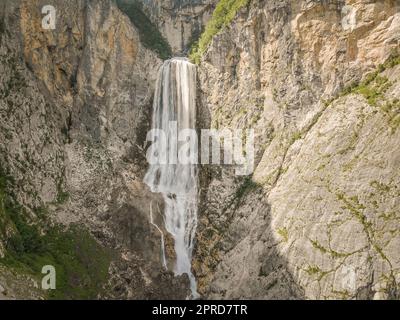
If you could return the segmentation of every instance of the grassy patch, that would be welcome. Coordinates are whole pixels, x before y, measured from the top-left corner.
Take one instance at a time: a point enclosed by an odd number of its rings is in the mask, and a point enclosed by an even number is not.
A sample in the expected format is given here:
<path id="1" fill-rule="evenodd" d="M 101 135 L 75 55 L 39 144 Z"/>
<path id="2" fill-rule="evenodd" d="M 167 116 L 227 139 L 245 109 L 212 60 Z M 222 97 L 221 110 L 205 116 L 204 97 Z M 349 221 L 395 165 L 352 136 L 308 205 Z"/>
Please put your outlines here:
<path id="1" fill-rule="evenodd" d="M 259 185 L 255 182 L 253 180 L 251 176 L 249 176 L 245 178 L 243 182 L 238 188 L 235 193 L 234 199 L 241 199 L 248 193 L 252 190 L 256 189 L 258 186 Z"/>
<path id="2" fill-rule="evenodd" d="M 235 17 L 238 11 L 243 7 L 249 4 L 250 0 L 220 0 L 217 5 L 214 11 L 211 19 L 208 23 L 198 42 L 195 43 L 192 47 L 190 55 L 190 59 L 194 62 L 198 64 L 202 56 L 206 51 L 213 37 L 218 33 L 226 26 L 230 24 Z"/>
<path id="3" fill-rule="evenodd" d="M 400 54 L 395 51 L 390 56 L 384 63 L 379 65 L 377 69 L 373 72 L 368 74 L 363 81 L 359 82 L 354 82 L 349 85 L 342 90 L 339 94 L 332 98 L 323 102 L 327 107 L 334 101 L 341 97 L 354 93 L 358 94 L 362 94 L 368 101 L 372 105 L 376 105 L 380 98 L 382 98 L 382 95 L 391 85 L 386 77 L 379 76 L 381 73 L 396 66 L 400 64 Z"/>
<path id="4" fill-rule="evenodd" d="M 390 192 L 391 188 L 390 186 L 383 183 L 379 182 L 375 180 L 370 182 L 370 186 L 377 190 L 378 191 L 382 194 L 386 194 Z"/>
<path id="5" fill-rule="evenodd" d="M 327 253 L 329 251 L 324 247 L 316 240 L 311 240 L 310 238 L 310 241 L 312 245 L 315 249 L 317 249 L 323 253 Z"/>
<path id="6" fill-rule="evenodd" d="M 322 272 L 320 268 L 317 266 L 308 266 L 306 270 L 305 270 L 309 275 L 313 275 L 320 274 Z"/>
<path id="7" fill-rule="evenodd" d="M 398 99 L 393 99 L 395 100 L 387 101 L 382 105 L 381 105 L 380 109 L 387 117 L 390 127 L 395 130 L 400 126 L 400 100 Z"/>
<path id="8" fill-rule="evenodd" d="M 378 106 L 378 102 L 384 100 L 384 95 L 388 88 L 392 85 L 389 81 L 387 77 L 383 77 L 376 74 L 373 81 L 369 82 L 364 82 L 359 85 L 352 90 L 352 93 L 357 93 L 363 95 L 370 105 L 376 107 Z"/>
<path id="9" fill-rule="evenodd" d="M 6 224 L 11 232 L 5 233 L 3 229 L 2 239 L 6 246 L 6 253 L 4 258 L 0 259 L 1 264 L 19 273 L 28 274 L 39 281 L 44 276 L 41 272 L 44 265 L 53 265 L 56 270 L 56 290 L 47 291 L 49 299 L 96 299 L 108 277 L 108 269 L 111 257 L 110 253 L 98 244 L 88 231 L 76 226 L 71 227 L 67 230 L 59 226 L 51 226 L 44 218 L 43 209 L 36 210 L 38 218 L 32 221 L 24 208 L 16 202 L 13 196 L 7 190 L 8 178 L 3 172 L 0 176 L 0 214 L 2 227 Z"/>
<path id="10" fill-rule="evenodd" d="M 306 269 L 303 269 L 308 275 L 316 278 L 318 280 L 316 281 L 321 281 L 323 277 L 324 277 L 332 271 L 323 271 L 319 266 L 315 265 L 308 265 Z"/>
<path id="11" fill-rule="evenodd" d="M 287 228 L 283 227 L 283 228 L 278 229 L 277 233 L 281 236 L 284 242 L 288 242 L 289 237 Z"/>
<path id="12" fill-rule="evenodd" d="M 293 133 L 293 134 L 290 138 L 289 144 L 291 145 L 295 143 L 298 140 L 302 139 L 302 133 L 297 131 L 298 132 Z"/>
<path id="13" fill-rule="evenodd" d="M 63 179 L 60 179 L 60 180 L 57 185 L 57 194 L 56 203 L 59 204 L 64 204 L 69 198 L 69 193 L 63 189 Z"/>
<path id="14" fill-rule="evenodd" d="M 386 91 L 393 85 L 386 76 L 381 76 L 381 73 L 400 64 L 400 54 L 397 52 L 393 52 L 390 57 L 373 72 L 367 75 L 363 81 L 359 82 L 355 82 L 346 87 L 341 93 L 331 99 L 324 102 L 325 106 L 329 106 L 332 102 L 341 97 L 351 94 L 359 94 L 363 96 L 371 106 L 375 107 L 383 113 L 384 113 L 388 121 L 390 127 L 394 132 L 400 125 L 400 99 L 386 100 L 385 95 Z"/>
<path id="15" fill-rule="evenodd" d="M 339 96 L 343 96 L 352 93 L 360 93 L 364 95 L 373 103 L 376 101 L 375 98 L 377 94 L 381 91 L 386 89 L 387 83 L 388 81 L 386 77 L 381 77 L 380 74 L 385 71 L 396 66 L 396 65 L 400 64 L 400 54 L 394 51 L 389 58 L 382 64 L 378 66 L 377 70 L 367 75 L 364 80 L 359 83 L 354 83 L 346 87 Z M 372 84 L 375 88 L 371 87 Z M 377 90 L 378 92 L 373 92 Z"/>
<path id="16" fill-rule="evenodd" d="M 146 48 L 150 49 L 156 52 L 161 59 L 166 60 L 172 56 L 172 51 L 170 46 L 167 41 L 162 35 L 158 29 L 150 20 L 143 11 L 142 4 L 136 0 L 116 0 L 117 4 L 120 10 L 124 12 L 128 16 L 139 32 L 140 39 L 143 44 Z"/>
<path id="17" fill-rule="evenodd" d="M 373 227 L 373 223 L 367 219 L 367 216 L 363 213 L 366 208 L 363 204 L 361 204 L 357 196 L 349 197 L 340 192 L 336 194 L 338 200 L 342 201 L 345 204 L 344 209 L 347 209 L 350 213 L 352 215 L 358 220 L 363 227 L 365 233 L 371 246 L 375 249 L 382 259 L 387 261 L 391 267 L 391 262 L 386 256 L 376 240 L 375 237 L 376 230 Z"/>

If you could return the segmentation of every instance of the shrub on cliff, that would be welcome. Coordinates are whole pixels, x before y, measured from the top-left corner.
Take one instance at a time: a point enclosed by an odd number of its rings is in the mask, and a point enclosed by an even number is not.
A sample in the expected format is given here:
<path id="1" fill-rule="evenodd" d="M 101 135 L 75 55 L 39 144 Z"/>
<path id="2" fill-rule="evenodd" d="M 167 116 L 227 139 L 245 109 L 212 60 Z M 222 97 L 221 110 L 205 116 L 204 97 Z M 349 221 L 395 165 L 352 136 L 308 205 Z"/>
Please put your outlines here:
<path id="1" fill-rule="evenodd" d="M 193 45 L 190 55 L 190 59 L 195 63 L 199 63 L 202 56 L 205 52 L 210 44 L 213 37 L 218 33 L 226 26 L 230 24 L 235 17 L 238 11 L 243 7 L 249 4 L 250 0 L 222 0 L 218 2 L 211 19 L 208 23 L 205 29 L 198 42 Z"/>

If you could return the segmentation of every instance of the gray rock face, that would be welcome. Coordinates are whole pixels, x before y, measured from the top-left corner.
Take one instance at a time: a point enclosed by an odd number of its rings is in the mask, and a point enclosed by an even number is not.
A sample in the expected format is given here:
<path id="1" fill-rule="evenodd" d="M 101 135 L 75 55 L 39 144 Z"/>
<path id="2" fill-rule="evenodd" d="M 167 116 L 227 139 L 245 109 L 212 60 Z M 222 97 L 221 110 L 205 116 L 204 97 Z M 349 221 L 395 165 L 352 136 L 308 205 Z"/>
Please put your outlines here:
<path id="1" fill-rule="evenodd" d="M 399 193 L 399 92 L 399 59 L 392 59 L 366 82 L 346 91 L 345 87 L 364 79 L 392 54 L 399 53 L 400 7 L 396 1 L 351 1 L 352 10 L 348 11 L 343 1 L 252 1 L 249 8 L 240 11 L 231 25 L 215 36 L 199 67 L 203 123 L 214 128 L 254 128 L 256 135 L 256 169 L 251 179 L 239 179 L 226 167 L 203 169 L 202 198 L 196 255 L 194 265 L 200 292 L 208 298 L 315 299 L 393 298 L 398 296 L 400 276 Z"/>
<path id="2" fill-rule="evenodd" d="M 0 67 L 1 71 L 0 82 L 0 163 L 3 170 L 9 172 L 14 181 L 14 192 L 19 202 L 30 208 L 40 207 L 41 201 L 49 202 L 57 198 L 57 191 L 65 186 L 63 175 L 63 171 L 65 156 L 62 146 L 64 139 L 61 129 L 65 124 L 65 109 L 56 107 L 51 99 L 49 93 L 42 84 L 37 83 L 35 77 L 23 60 L 23 46 L 21 42 L 18 8 L 18 3 L 6 2 L 1 5 L 2 26 L 0 53 Z M 10 236 L 12 228 L 3 215 L 3 209 L 0 214 L 0 220 L 6 231 L 0 235 L 0 257 L 4 255 L 4 239 Z"/>
<path id="3" fill-rule="evenodd" d="M 255 128 L 256 170 L 250 178 L 237 177 L 229 167 L 203 167 L 200 174 L 201 184 L 199 222 L 193 267 L 200 293 L 206 298 L 307 299 L 378 299 L 399 298 L 400 266 L 399 203 L 400 157 L 399 140 L 400 58 L 392 58 L 399 53 L 400 10 L 398 1 L 261 1 L 251 1 L 248 8 L 241 9 L 232 23 L 215 36 L 199 67 L 199 126 L 205 128 Z M 112 250 L 114 258 L 110 266 L 106 293 L 101 298 L 141 299 L 186 298 L 189 293 L 187 276 L 177 277 L 162 268 L 160 231 L 150 222 L 150 203 L 153 209 L 154 221 L 164 233 L 168 266 L 171 271 L 175 256 L 172 239 L 163 228 L 163 203 L 159 196 L 150 193 L 142 181 L 147 164 L 144 158 L 145 137 L 150 125 L 151 106 L 157 70 L 161 63 L 155 54 L 141 46 L 137 30 L 110 0 L 52 1 L 57 10 L 56 30 L 41 29 L 43 0 L 5 0 L 0 5 L 0 166 L 14 178 L 13 192 L 35 221 L 35 208 L 45 205 L 53 222 L 84 225 L 100 243 Z M 183 54 L 208 20 L 216 1 L 190 0 L 163 1 L 143 0 L 145 10 L 168 40 L 176 54 Z M 0 298 L 43 298 L 35 280 L 0 265 Z M 0 209 L 0 257 L 4 256 L 7 239 L 14 233 L 12 224 Z M 377 70 L 372 77 L 367 74 Z"/>
<path id="4" fill-rule="evenodd" d="M 152 21 L 156 24 L 171 46 L 172 50 L 175 55 L 183 55 L 187 53 L 194 41 L 196 41 L 202 32 L 205 25 L 210 18 L 217 1 L 215 0 L 140 0 L 144 5 L 145 9 Z"/>
<path id="5" fill-rule="evenodd" d="M 188 293 L 188 277 L 174 278 L 172 273 L 162 270 L 160 233 L 150 222 L 150 202 L 162 209 L 162 202 L 141 183 L 147 165 L 142 154 L 147 130 L 150 125 L 151 106 L 157 70 L 161 63 L 155 54 L 142 46 L 136 30 L 126 16 L 120 12 L 112 1 L 52 1 L 57 11 L 56 30 L 43 30 L 41 8 L 48 3 L 40 0 L 30 1 L 4 1 L 0 6 L 2 21 L 0 56 L 0 95 L 0 119 L 1 165 L 16 180 L 14 192 L 21 203 L 34 213 L 35 206 L 46 205 L 53 220 L 66 225 L 76 223 L 85 225 L 102 244 L 112 249 L 116 257 L 110 267 L 110 278 L 107 298 L 185 298 Z M 168 261 L 172 265 L 174 254 L 167 238 Z M 162 227 L 160 212 L 155 212 L 154 220 Z M 4 254 L 4 242 L 0 240 L 0 254 Z"/>

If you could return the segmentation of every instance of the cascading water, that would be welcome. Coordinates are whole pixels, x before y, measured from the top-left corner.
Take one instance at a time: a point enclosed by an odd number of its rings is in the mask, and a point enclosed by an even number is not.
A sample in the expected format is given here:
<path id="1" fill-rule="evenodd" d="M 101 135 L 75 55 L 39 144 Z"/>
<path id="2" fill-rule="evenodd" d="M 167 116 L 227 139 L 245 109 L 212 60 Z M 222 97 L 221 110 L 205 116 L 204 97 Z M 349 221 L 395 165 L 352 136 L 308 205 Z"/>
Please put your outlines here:
<path id="1" fill-rule="evenodd" d="M 165 228 L 173 237 L 175 241 L 176 263 L 174 271 L 176 275 L 188 274 L 191 284 L 192 298 L 198 298 L 196 280 L 191 271 L 191 263 L 194 238 L 197 224 L 198 180 L 196 165 L 192 163 L 186 164 L 181 164 L 177 161 L 170 161 L 165 164 L 151 164 L 145 176 L 144 181 L 150 188 L 152 192 L 162 193 L 165 203 Z M 177 132 L 186 129 L 194 129 L 196 121 L 196 67 L 185 59 L 179 58 L 174 58 L 165 62 L 159 72 L 154 99 L 152 128 L 162 130 L 166 136 L 166 143 L 155 151 L 161 156 L 165 156 L 168 160 L 176 158 L 181 143 L 177 139 Z M 153 135 L 153 141 L 158 140 Z"/>

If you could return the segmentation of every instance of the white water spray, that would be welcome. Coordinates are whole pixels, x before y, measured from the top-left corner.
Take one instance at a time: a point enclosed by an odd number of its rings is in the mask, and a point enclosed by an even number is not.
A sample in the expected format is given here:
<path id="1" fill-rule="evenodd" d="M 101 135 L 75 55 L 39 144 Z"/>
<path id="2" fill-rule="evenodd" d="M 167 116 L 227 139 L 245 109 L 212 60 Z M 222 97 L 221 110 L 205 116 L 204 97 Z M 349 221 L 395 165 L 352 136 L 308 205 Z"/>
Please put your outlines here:
<path id="1" fill-rule="evenodd" d="M 163 232 L 154 221 L 153 218 L 153 211 L 152 206 L 153 202 L 151 202 L 150 205 L 150 223 L 160 232 L 161 236 L 161 251 L 162 263 L 164 268 L 167 269 L 167 265 L 165 251 L 165 247 L 164 234 Z"/>
<path id="2" fill-rule="evenodd" d="M 198 297 L 196 280 L 191 271 L 191 263 L 195 232 L 197 225 L 198 181 L 196 164 L 181 164 L 151 164 L 143 180 L 153 192 L 162 193 L 165 203 L 165 228 L 173 237 L 175 241 L 176 263 L 174 271 L 176 275 L 188 274 L 191 284 L 192 298 Z M 196 67 L 185 59 L 175 58 L 165 62 L 159 72 L 153 104 L 153 118 L 152 129 L 162 129 L 167 137 L 167 145 L 156 151 L 165 154 L 169 159 L 177 154 L 181 142 L 177 142 L 175 130 L 194 129 L 196 121 Z M 170 126 L 172 121 L 177 122 L 177 129 Z"/>

